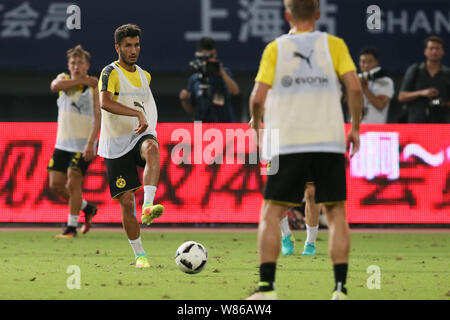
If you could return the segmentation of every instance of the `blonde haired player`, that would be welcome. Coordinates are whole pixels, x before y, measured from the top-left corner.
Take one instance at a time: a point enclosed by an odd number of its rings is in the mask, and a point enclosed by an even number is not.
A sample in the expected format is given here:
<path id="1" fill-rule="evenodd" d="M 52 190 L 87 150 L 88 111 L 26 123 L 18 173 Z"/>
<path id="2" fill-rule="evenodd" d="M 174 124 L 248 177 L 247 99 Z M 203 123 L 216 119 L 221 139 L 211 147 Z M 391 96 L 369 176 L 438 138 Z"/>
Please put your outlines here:
<path id="1" fill-rule="evenodd" d="M 60 93 L 57 101 L 58 111 L 58 125 L 55 149 L 48 166 L 49 186 L 53 191 L 68 202 L 70 210 L 68 217 L 67 227 L 62 234 L 57 235 L 56 238 L 74 238 L 77 234 L 78 217 L 80 209 L 85 213 L 85 221 L 80 232 L 85 233 L 90 229 L 92 220 L 97 211 L 96 206 L 82 199 L 82 188 L 85 174 L 91 161 L 95 158 L 97 139 L 100 127 L 100 115 L 99 101 L 97 89 L 98 79 L 88 75 L 90 64 L 90 54 L 79 45 L 67 51 L 69 75 L 64 73 L 59 74 L 51 83 L 51 91 Z"/>
<path id="2" fill-rule="evenodd" d="M 315 21 L 320 18 L 319 0 L 284 0 L 286 18 L 291 28 L 290 34 L 281 36 L 267 46 L 263 54 L 260 67 L 250 99 L 251 127 L 258 131 L 262 126 L 263 116 L 265 129 L 264 146 L 269 142 L 271 130 L 278 130 L 279 140 L 279 151 L 272 154 L 272 160 L 278 160 L 278 166 L 270 166 L 279 170 L 271 174 L 270 169 L 264 192 L 264 198 L 258 231 L 258 247 L 260 267 L 260 280 L 258 290 L 247 299 L 276 299 L 275 282 L 276 265 L 280 250 L 280 222 L 286 213 L 286 209 L 291 206 L 298 206 L 299 196 L 303 194 L 306 182 L 314 181 L 316 202 L 324 204 L 329 230 L 329 251 L 333 265 L 335 284 L 332 299 L 345 299 L 347 292 L 345 286 L 347 276 L 350 238 L 345 209 L 346 192 L 345 153 L 350 144 L 353 146 L 351 156 L 359 150 L 359 124 L 363 103 L 362 92 L 354 63 L 343 40 L 325 33 L 315 31 Z M 352 128 L 345 138 L 344 122 L 340 100 L 341 96 L 341 88 L 339 80 L 343 81 L 347 91 L 349 107 L 352 115 Z"/>

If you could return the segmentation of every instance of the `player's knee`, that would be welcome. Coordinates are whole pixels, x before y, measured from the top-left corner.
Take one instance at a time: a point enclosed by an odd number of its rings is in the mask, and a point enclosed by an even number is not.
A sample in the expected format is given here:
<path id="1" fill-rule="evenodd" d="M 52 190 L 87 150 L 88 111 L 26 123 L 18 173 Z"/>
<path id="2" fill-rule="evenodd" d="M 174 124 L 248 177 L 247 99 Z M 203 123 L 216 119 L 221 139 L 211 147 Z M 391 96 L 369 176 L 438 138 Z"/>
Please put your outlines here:
<path id="1" fill-rule="evenodd" d="M 155 141 L 151 140 L 147 140 L 148 142 L 142 145 L 142 154 L 144 158 L 157 156 L 159 153 L 159 149 L 158 145 Z"/>
<path id="2" fill-rule="evenodd" d="M 134 201 L 133 194 L 131 193 L 126 192 L 119 198 L 119 202 L 122 208 L 122 215 L 125 216 L 132 214 L 134 214 Z"/>
<path id="3" fill-rule="evenodd" d="M 82 178 L 77 176 L 69 176 L 66 183 L 66 188 L 69 192 L 70 193 L 82 188 Z"/>
<path id="4" fill-rule="evenodd" d="M 51 180 L 49 182 L 49 186 L 50 190 L 57 194 L 59 194 L 65 191 L 65 187 L 66 188 L 64 184 L 57 181 Z"/>
<path id="5" fill-rule="evenodd" d="M 310 202 L 314 202 L 315 200 L 315 189 L 312 187 L 307 187 L 305 190 L 305 194 L 304 194 L 306 201 Z"/>

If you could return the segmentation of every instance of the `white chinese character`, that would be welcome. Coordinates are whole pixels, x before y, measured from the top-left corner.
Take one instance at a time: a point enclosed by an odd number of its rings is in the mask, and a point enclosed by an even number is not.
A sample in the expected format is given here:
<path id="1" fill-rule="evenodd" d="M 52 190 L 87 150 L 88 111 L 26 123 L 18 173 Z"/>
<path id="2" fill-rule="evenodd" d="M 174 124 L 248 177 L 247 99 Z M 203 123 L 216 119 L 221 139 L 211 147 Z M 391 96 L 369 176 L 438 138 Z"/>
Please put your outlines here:
<path id="1" fill-rule="evenodd" d="M 360 151 L 351 159 L 351 175 L 355 177 L 365 177 L 369 180 L 371 180 L 377 176 L 386 176 L 390 180 L 398 179 L 400 175 L 399 156 L 399 140 L 397 132 L 368 132 L 360 136 Z"/>
<path id="2" fill-rule="evenodd" d="M 70 3 L 51 3 L 48 9 L 47 15 L 43 20 L 41 24 L 39 33 L 36 36 L 37 39 L 41 39 L 49 37 L 55 35 L 65 39 L 67 39 L 70 37 L 69 32 L 66 26 L 67 13 L 67 9 Z"/>
<path id="3" fill-rule="evenodd" d="M 281 1 L 265 0 L 254 0 L 251 4 L 249 0 L 240 0 L 240 4 L 246 9 L 239 10 L 238 14 L 241 19 L 246 22 L 241 27 L 239 38 L 239 42 L 247 42 L 249 37 L 260 37 L 265 42 L 271 41 L 283 33 L 283 29 L 282 29 L 284 21 L 282 18 L 281 10 L 283 6 Z"/>
<path id="4" fill-rule="evenodd" d="M 24 2 L 19 6 L 9 11 L 4 14 L 4 20 L 2 24 L 5 27 L 2 31 L 0 36 L 3 38 L 19 37 L 30 38 L 31 36 L 30 28 L 34 26 L 36 23 L 35 19 L 39 18 L 39 13 L 33 10 L 28 2 Z"/>
<path id="5" fill-rule="evenodd" d="M 201 31 L 189 31 L 185 33 L 185 39 L 188 41 L 197 41 L 204 37 L 210 37 L 218 41 L 227 41 L 231 39 L 231 32 L 216 32 L 212 30 L 212 18 L 228 18 L 228 11 L 225 9 L 213 9 L 211 6 L 211 0 L 201 0 Z"/>

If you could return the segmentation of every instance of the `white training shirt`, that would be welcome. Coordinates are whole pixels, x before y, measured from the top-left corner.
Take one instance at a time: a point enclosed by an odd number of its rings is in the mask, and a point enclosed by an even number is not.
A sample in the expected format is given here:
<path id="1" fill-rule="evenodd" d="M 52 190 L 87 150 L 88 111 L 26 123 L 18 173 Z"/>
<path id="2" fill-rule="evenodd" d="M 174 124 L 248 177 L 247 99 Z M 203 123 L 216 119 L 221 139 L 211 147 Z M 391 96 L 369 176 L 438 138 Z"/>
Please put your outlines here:
<path id="1" fill-rule="evenodd" d="M 89 87 L 81 93 L 76 90 L 61 91 L 59 98 L 57 99 L 58 113 L 58 127 L 55 148 L 69 152 L 83 152 L 88 140 L 90 134 L 94 125 L 94 109 L 93 89 Z"/>
<path id="2" fill-rule="evenodd" d="M 98 154 L 104 158 L 113 159 L 118 158 L 132 150 L 141 137 L 148 134 L 156 135 L 157 113 L 156 104 L 144 72 L 137 64 L 136 67 L 139 73 L 142 87 L 138 88 L 131 84 L 122 71 L 115 63 L 110 63 L 116 70 L 119 78 L 120 86 L 120 90 L 117 102 L 131 108 L 144 111 L 148 123 L 148 127 L 146 131 L 138 135 L 133 131 L 138 127 L 139 123 L 138 118 L 127 116 L 114 114 L 102 109 L 101 129 L 100 136 Z"/>
<path id="3" fill-rule="evenodd" d="M 266 102 L 264 118 L 265 129 L 264 140 L 264 150 L 265 158 L 270 158 L 279 154 L 286 154 L 312 152 L 346 153 L 343 114 L 340 101 L 341 97 L 341 87 L 333 65 L 328 46 L 328 37 L 326 33 L 317 32 L 288 35 L 284 35 L 276 39 L 278 51 L 275 79 Z M 275 147 L 276 143 L 276 135 L 279 135 L 279 148 Z"/>

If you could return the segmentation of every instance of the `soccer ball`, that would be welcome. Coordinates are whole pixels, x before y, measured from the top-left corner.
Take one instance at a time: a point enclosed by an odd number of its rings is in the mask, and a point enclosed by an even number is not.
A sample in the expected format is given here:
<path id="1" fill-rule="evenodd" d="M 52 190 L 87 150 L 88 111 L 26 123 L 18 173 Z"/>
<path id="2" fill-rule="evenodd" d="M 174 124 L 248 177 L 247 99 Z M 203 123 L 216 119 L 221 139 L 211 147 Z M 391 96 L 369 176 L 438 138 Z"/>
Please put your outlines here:
<path id="1" fill-rule="evenodd" d="M 203 270 L 208 260 L 207 251 L 203 245 L 197 242 L 193 241 L 187 241 L 180 246 L 177 250 L 175 256 L 175 262 L 179 269 L 184 272 L 190 274 L 194 274 L 198 273 Z"/>

